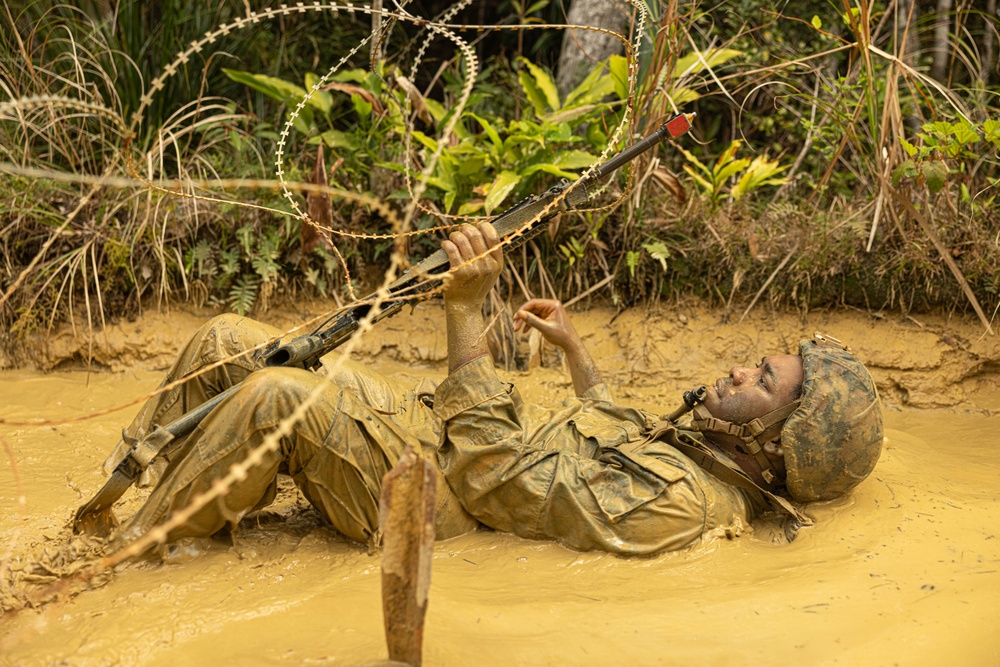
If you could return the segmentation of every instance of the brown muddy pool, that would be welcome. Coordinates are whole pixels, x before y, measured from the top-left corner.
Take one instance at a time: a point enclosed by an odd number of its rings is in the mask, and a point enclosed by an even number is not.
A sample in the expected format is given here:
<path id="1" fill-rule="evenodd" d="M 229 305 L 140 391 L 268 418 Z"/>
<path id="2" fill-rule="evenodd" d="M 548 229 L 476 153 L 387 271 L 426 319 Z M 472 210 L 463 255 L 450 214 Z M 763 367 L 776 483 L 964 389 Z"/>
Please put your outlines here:
<path id="1" fill-rule="evenodd" d="M 436 544 L 423 656 L 426 665 L 699 664 L 1000 665 L 1000 462 L 996 455 L 999 418 L 980 403 L 961 401 L 949 408 L 915 409 L 898 401 L 900 387 L 912 394 L 923 380 L 904 381 L 904 362 L 873 369 L 887 402 L 887 442 L 876 472 L 847 499 L 807 507 L 816 522 L 789 545 L 774 544 L 751 531 L 736 539 L 712 538 L 689 550 L 648 559 L 626 559 L 483 531 Z M 275 507 L 248 524 L 231 545 L 220 543 L 194 560 L 166 563 L 147 561 L 121 565 L 107 584 L 43 607 L 0 618 L 0 665 L 340 664 L 363 665 L 387 659 L 381 618 L 379 557 L 336 535 L 292 490 Z M 52 426 L 0 426 L 0 558 L 15 567 L 19 557 L 58 545 L 72 511 L 104 481 L 99 466 L 137 406 L 86 420 Z M 115 373 L 0 371 L 0 420 L 85 416 L 146 394 L 160 381 L 158 370 L 133 370 Z M 647 378 L 684 363 L 660 361 L 655 350 L 633 353 L 621 331 L 603 334 L 596 323 L 586 336 L 613 370 L 608 379 L 623 402 L 672 409 L 677 388 Z M 530 401 L 569 394 L 569 376 L 556 367 L 509 374 Z M 442 377 L 440 355 L 382 354 L 373 361 L 383 371 L 404 375 Z M 780 344 L 780 338 L 761 336 L 748 346 L 717 332 L 721 346 L 738 355 L 746 348 Z M 134 512 L 143 493 L 128 491 L 119 516 Z M 980 389 L 988 404 L 995 399 L 995 374 Z M 872 323 L 855 324 L 853 334 L 870 342 Z M 702 360 L 687 359 L 699 371 L 717 355 L 705 353 Z M 769 324 L 774 330 L 803 327 L 790 321 Z"/>

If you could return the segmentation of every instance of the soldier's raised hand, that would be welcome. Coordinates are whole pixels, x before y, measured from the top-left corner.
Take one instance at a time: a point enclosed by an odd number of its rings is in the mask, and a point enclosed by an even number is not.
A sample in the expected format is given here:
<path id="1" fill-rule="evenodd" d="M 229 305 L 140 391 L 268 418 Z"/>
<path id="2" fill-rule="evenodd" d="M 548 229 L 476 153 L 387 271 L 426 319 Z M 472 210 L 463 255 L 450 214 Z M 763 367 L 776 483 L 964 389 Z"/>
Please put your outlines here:
<path id="1" fill-rule="evenodd" d="M 547 299 L 532 299 L 524 304 L 513 316 L 515 331 L 522 331 L 526 332 L 533 328 L 537 329 L 546 341 L 567 351 L 577 348 L 582 345 L 581 340 L 574 327 L 568 314 L 560 301 Z"/>
<path id="2" fill-rule="evenodd" d="M 482 222 L 476 227 L 467 224 L 450 234 L 449 239 L 442 242 L 442 248 L 448 257 L 451 268 L 451 276 L 445 279 L 444 296 L 448 307 L 480 307 L 495 283 L 502 269 L 503 259 L 499 237 L 494 227 L 487 222 Z"/>

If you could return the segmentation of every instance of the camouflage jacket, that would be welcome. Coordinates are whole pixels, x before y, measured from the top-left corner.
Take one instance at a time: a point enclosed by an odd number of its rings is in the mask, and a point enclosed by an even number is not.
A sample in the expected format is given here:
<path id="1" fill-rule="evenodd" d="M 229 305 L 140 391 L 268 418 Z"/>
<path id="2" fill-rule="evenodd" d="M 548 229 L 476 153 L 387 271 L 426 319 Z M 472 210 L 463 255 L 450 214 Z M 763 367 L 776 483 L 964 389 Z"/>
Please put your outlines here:
<path id="1" fill-rule="evenodd" d="M 762 495 L 720 482 L 672 446 L 671 437 L 699 443 L 701 434 L 678 429 L 653 442 L 645 436 L 655 419 L 654 415 L 615 404 L 603 383 L 551 409 L 524 403 L 513 386 L 498 379 L 489 357 L 483 355 L 451 373 L 435 392 L 434 411 L 444 424 L 436 459 L 449 484 L 467 511 L 487 526 L 531 539 L 553 539 L 578 550 L 598 549 L 625 555 L 639 555 L 688 547 L 709 531 L 737 529 L 768 508 Z"/>

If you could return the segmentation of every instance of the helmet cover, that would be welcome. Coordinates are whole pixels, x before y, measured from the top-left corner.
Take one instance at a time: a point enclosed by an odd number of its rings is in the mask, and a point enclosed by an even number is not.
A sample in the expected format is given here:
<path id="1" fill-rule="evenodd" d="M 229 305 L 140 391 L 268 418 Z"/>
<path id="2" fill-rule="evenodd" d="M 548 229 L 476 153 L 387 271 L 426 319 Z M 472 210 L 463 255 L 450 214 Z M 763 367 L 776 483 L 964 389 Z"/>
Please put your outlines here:
<path id="1" fill-rule="evenodd" d="M 781 431 L 781 440 L 787 472 L 786 486 L 793 499 L 802 502 L 828 500 L 844 495 L 871 473 L 880 455 L 883 438 L 883 421 L 878 393 L 871 375 L 861 362 L 842 346 L 834 345 L 818 334 L 815 340 L 803 340 L 799 347 L 803 362 L 803 383 L 799 407 L 788 417 Z"/>

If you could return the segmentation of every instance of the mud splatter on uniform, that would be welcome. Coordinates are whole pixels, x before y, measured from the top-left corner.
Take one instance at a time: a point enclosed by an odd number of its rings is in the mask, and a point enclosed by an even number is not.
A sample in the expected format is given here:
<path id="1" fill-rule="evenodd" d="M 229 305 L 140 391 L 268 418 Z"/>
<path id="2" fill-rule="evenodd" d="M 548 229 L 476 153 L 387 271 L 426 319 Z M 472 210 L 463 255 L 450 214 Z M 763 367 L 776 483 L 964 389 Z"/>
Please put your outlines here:
<path id="1" fill-rule="evenodd" d="M 378 532 L 378 499 L 381 479 L 411 442 L 438 465 L 437 535 L 440 540 L 475 529 L 478 521 L 496 529 L 533 539 L 553 539 L 579 550 L 599 549 L 620 554 L 644 554 L 686 547 L 712 529 L 747 523 L 767 507 L 761 495 L 720 482 L 670 445 L 672 437 L 696 443 L 701 435 L 681 429 L 666 433 L 665 440 L 647 442 L 646 433 L 655 418 L 647 413 L 615 404 L 604 384 L 550 408 L 523 403 L 514 387 L 499 380 L 488 357 L 479 357 L 454 372 L 435 390 L 431 382 L 410 388 L 345 359 L 338 370 L 325 375 L 284 368 L 255 369 L 253 360 L 243 356 L 148 401 L 130 427 L 130 435 L 141 435 L 157 423 L 167 423 L 235 383 L 245 381 L 236 394 L 216 408 L 191 435 L 172 445 L 164 455 L 159 482 L 144 506 L 123 528 L 121 541 L 139 536 L 188 503 L 241 460 L 308 396 L 318 390 L 318 398 L 306 415 L 249 476 L 170 534 L 170 539 L 209 535 L 225 527 L 234 527 L 245 514 L 273 502 L 278 472 L 290 474 L 307 499 L 345 535 L 360 541 L 371 540 Z M 194 336 L 168 374 L 166 383 L 259 344 L 281 333 L 268 325 L 230 315 L 213 319 Z M 125 454 L 120 446 L 107 461 L 111 467 Z"/>

